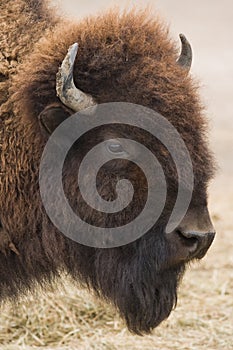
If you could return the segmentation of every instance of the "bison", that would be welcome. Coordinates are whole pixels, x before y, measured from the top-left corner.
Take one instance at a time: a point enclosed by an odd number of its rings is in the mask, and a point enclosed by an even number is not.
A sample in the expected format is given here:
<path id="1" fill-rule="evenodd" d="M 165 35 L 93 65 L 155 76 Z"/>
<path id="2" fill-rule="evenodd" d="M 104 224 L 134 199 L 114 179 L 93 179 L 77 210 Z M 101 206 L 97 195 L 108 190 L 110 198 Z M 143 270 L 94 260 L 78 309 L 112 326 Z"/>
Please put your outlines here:
<path id="1" fill-rule="evenodd" d="M 185 36 L 181 35 L 182 49 L 179 57 L 177 45 L 170 39 L 167 28 L 159 18 L 154 18 L 146 11 L 138 10 L 121 12 L 113 11 L 76 22 L 62 19 L 41 0 L 2 0 L 0 7 L 3 25 L 1 30 L 0 97 L 1 101 L 0 132 L 0 300 L 13 299 L 40 286 L 45 288 L 64 273 L 69 274 L 78 285 L 85 286 L 92 290 L 101 298 L 114 305 L 126 323 L 129 330 L 137 334 L 149 333 L 168 317 L 177 300 L 177 290 L 186 266 L 192 261 L 203 257 L 212 243 L 215 233 L 208 213 L 207 198 L 208 183 L 213 176 L 215 167 L 214 159 L 208 145 L 207 122 L 199 94 L 198 85 L 189 73 L 192 59 L 192 49 Z M 99 105 L 110 102 L 124 102 L 143 106 L 161 114 L 176 128 L 186 145 L 192 161 L 194 180 L 194 186 L 191 203 L 183 219 L 172 232 L 167 233 L 165 229 L 176 200 L 178 184 L 177 171 L 172 158 L 164 145 L 147 132 L 124 124 L 120 125 L 112 124 L 95 128 L 86 134 L 71 147 L 64 164 L 63 175 L 64 190 L 74 211 L 91 224 L 107 227 L 123 224 L 136 217 L 143 207 L 147 193 L 147 181 L 141 169 L 131 161 L 121 158 L 111 161 L 100 169 L 96 181 L 100 195 L 107 201 L 112 201 L 116 196 L 116 183 L 123 178 L 130 179 L 135 191 L 132 203 L 120 213 L 107 214 L 88 207 L 79 192 L 76 175 L 84 155 L 97 144 L 105 139 L 118 140 L 125 137 L 135 140 L 149 148 L 162 165 L 167 184 L 167 198 L 162 214 L 153 227 L 141 237 L 128 244 L 107 249 L 87 246 L 68 238 L 53 225 L 44 208 L 41 198 L 39 184 L 39 167 L 44 148 L 50 136 L 63 121 L 69 119 L 74 113 L 94 104 Z M 58 68 L 67 63 L 77 47 L 75 43 L 79 45 L 77 57 L 69 67 L 68 81 L 63 81 L 64 71 Z M 121 152 L 122 144 L 113 142 L 112 149 L 114 153 Z"/>

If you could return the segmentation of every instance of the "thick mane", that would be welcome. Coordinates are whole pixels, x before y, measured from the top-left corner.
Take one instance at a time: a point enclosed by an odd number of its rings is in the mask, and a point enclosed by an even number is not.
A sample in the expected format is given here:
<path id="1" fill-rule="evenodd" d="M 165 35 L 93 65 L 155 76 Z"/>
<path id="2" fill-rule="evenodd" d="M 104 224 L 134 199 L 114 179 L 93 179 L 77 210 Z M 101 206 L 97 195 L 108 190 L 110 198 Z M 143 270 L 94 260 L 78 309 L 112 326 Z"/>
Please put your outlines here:
<path id="1" fill-rule="evenodd" d="M 43 0 L 1 0 L 0 5 L 0 21 L 1 25 L 0 38 L 0 105 L 2 105 L 8 98 L 9 79 L 15 74 L 17 67 L 31 51 L 33 46 L 45 32 L 49 28 L 55 25 L 58 19 L 54 12 L 47 5 L 47 1 Z"/>
<path id="2" fill-rule="evenodd" d="M 74 79 L 77 87 L 94 98 L 97 103 L 112 102 L 127 102 L 144 105 L 153 109 L 165 116 L 176 128 L 183 137 L 192 156 L 194 167 L 199 174 L 199 181 L 202 181 L 202 174 L 208 169 L 209 178 L 212 176 L 212 165 L 208 166 L 212 160 L 205 143 L 206 138 L 207 120 L 203 117 L 202 106 L 199 96 L 198 85 L 192 77 L 187 75 L 185 71 L 177 65 L 178 50 L 175 42 L 170 39 L 168 29 L 159 18 L 154 18 L 146 11 L 130 11 L 122 14 L 118 11 L 112 11 L 99 16 L 88 17 L 78 23 L 62 22 L 49 32 L 39 41 L 29 59 L 25 59 L 14 79 L 11 90 L 11 100 L 14 105 L 14 113 L 22 118 L 25 122 L 34 123 L 41 112 L 47 105 L 55 103 L 62 104 L 56 94 L 56 73 L 71 44 L 78 41 L 79 47 L 78 57 L 76 61 Z M 200 158 L 200 150 L 204 157 Z"/>
<path id="3" fill-rule="evenodd" d="M 141 12 L 132 11 L 123 14 L 110 10 L 109 14 L 88 18 L 78 23 L 62 23 L 49 33 L 39 42 L 29 60 L 25 60 L 13 88 L 18 94 L 25 93 L 25 103 L 31 111 L 31 105 L 36 115 L 49 103 L 59 101 L 56 95 L 55 87 L 56 73 L 70 45 L 77 41 L 79 45 L 79 50 L 75 73 L 75 82 L 80 89 L 91 94 L 99 102 L 119 101 L 119 98 L 123 101 L 132 97 L 135 101 L 135 91 L 141 89 L 140 75 L 146 74 L 145 78 L 148 79 L 151 72 L 157 76 L 157 82 L 152 82 L 151 89 L 156 84 L 160 84 L 161 77 L 165 74 L 172 80 L 176 74 L 174 70 L 177 51 L 174 44 L 168 37 L 168 30 L 161 21 L 152 18 L 147 11 Z M 151 95 L 145 94 L 144 99 L 144 105 L 151 103 Z M 131 96 L 128 95 L 133 84 L 133 90 Z M 30 71 L 30 79 L 25 79 Z M 25 76 L 23 83 L 21 76 Z M 143 67 L 143 73 L 140 72 Z M 181 70 L 177 68 L 178 73 Z"/>

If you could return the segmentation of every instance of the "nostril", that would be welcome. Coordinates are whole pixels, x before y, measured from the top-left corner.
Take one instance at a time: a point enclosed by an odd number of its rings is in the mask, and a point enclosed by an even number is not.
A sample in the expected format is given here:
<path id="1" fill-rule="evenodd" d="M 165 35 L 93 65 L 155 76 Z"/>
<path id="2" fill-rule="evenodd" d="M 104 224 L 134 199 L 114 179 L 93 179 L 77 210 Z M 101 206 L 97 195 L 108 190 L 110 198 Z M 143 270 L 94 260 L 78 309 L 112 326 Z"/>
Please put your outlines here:
<path id="1" fill-rule="evenodd" d="M 187 232 L 185 231 L 178 230 L 182 236 L 188 239 L 195 239 L 199 241 L 199 243 L 204 242 L 208 242 L 213 240 L 215 235 L 215 233 L 213 232 L 206 232 L 190 231 Z"/>
<path id="2" fill-rule="evenodd" d="M 179 229 L 175 232 L 177 232 L 181 240 L 190 251 L 190 252 L 199 251 L 207 251 L 213 240 L 215 236 L 215 232 L 207 232 L 207 233 L 195 231 L 184 231 Z"/>
<path id="3" fill-rule="evenodd" d="M 176 232 L 178 235 L 183 244 L 193 252 L 197 249 L 198 245 L 198 237 L 197 237 L 189 232 L 184 232 L 178 229 Z"/>
<path id="4" fill-rule="evenodd" d="M 211 245 L 215 236 L 215 232 L 211 232 L 207 233 L 191 230 L 189 231 L 179 227 L 172 232 L 167 234 L 168 241 L 171 251 L 174 255 L 174 262 L 186 261 L 187 262 L 193 259 L 199 259 L 203 258 Z"/>
<path id="5" fill-rule="evenodd" d="M 189 239 L 189 238 L 193 238 L 200 239 L 205 235 L 202 233 L 200 233 L 195 231 L 191 232 L 193 231 L 186 232 L 184 231 L 180 231 L 183 236 Z"/>

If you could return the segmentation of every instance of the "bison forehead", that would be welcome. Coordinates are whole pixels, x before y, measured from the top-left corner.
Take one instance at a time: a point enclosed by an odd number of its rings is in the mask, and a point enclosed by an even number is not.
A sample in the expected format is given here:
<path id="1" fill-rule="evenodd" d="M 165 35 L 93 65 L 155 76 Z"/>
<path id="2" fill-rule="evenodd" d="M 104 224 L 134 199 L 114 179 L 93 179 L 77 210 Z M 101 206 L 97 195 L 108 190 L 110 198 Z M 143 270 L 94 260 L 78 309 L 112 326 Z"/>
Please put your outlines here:
<path id="1" fill-rule="evenodd" d="M 131 13 L 125 14 L 111 13 L 95 18 L 91 18 L 76 24 L 63 25 L 57 28 L 54 32 L 47 35 L 47 39 L 43 39 L 37 46 L 34 53 L 21 69 L 25 81 L 22 87 L 24 91 L 28 91 L 28 100 L 34 99 L 38 108 L 40 102 L 40 108 L 49 102 L 56 100 L 56 93 L 54 88 L 57 70 L 65 56 L 69 45 L 74 42 L 79 42 L 79 53 L 75 67 L 75 83 L 81 89 L 96 98 L 98 102 L 115 101 L 126 101 L 138 103 L 150 106 L 154 104 L 166 105 L 166 96 L 170 95 L 169 90 L 173 91 L 173 103 L 177 102 L 175 97 L 180 95 L 179 88 L 185 90 L 182 94 L 183 98 L 188 94 L 186 82 L 186 88 L 182 87 L 185 80 L 185 73 L 175 63 L 177 57 L 175 44 L 171 42 L 163 25 L 157 20 L 151 19 L 147 13 Z M 31 79 L 27 79 L 27 72 Z M 33 90 L 37 91 L 33 97 Z M 16 90 L 20 87 L 18 83 Z"/>

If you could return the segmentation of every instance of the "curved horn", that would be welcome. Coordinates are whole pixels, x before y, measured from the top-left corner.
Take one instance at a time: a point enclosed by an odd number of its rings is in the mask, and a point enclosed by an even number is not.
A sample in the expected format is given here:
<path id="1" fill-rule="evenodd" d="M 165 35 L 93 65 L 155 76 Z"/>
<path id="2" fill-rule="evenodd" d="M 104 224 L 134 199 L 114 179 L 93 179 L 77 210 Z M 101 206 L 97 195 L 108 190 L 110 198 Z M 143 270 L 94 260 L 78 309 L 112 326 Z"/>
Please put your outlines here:
<path id="1" fill-rule="evenodd" d="M 76 112 L 83 110 L 91 106 L 96 105 L 92 97 L 86 94 L 77 88 L 74 83 L 73 76 L 74 66 L 75 60 L 78 50 L 78 44 L 76 43 L 70 47 L 66 56 L 62 63 L 61 67 L 60 67 L 56 77 L 56 89 L 57 95 L 64 105 Z"/>
<path id="2" fill-rule="evenodd" d="M 190 70 L 192 63 L 192 50 L 191 46 L 189 42 L 183 34 L 180 34 L 179 36 L 182 44 L 182 48 L 180 56 L 177 62 L 180 66 L 188 71 Z"/>

